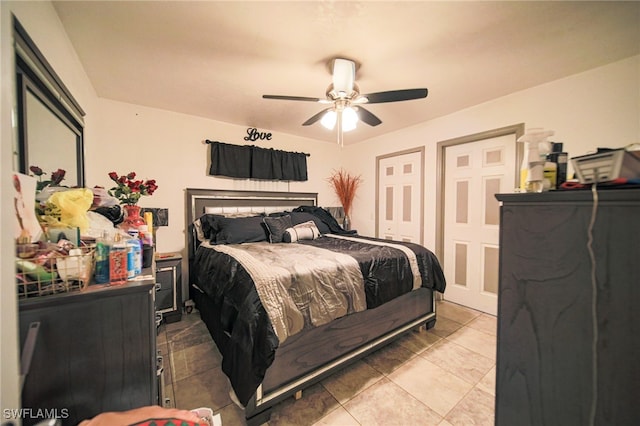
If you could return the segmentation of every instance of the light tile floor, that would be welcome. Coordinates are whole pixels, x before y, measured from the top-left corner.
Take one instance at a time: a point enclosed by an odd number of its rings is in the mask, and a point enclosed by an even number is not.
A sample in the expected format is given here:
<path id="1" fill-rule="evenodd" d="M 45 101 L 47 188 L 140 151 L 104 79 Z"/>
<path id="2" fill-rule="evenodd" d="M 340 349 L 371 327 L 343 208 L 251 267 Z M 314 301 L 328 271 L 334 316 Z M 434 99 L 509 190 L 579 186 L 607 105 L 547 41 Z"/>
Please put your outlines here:
<path id="1" fill-rule="evenodd" d="M 437 303 L 437 325 L 429 331 L 415 331 L 396 341 L 304 391 L 301 400 L 291 398 L 274 407 L 268 426 L 295 425 L 356 425 L 494 425 L 496 338 L 496 317 L 445 301 Z M 170 400 L 168 406 L 188 409 L 207 407 L 221 413 L 223 426 L 245 425 L 243 413 L 229 398 L 229 384 L 221 369 L 221 357 L 198 313 L 183 316 L 182 321 L 161 326 L 158 338 L 158 348 L 165 360 L 165 397 Z"/>

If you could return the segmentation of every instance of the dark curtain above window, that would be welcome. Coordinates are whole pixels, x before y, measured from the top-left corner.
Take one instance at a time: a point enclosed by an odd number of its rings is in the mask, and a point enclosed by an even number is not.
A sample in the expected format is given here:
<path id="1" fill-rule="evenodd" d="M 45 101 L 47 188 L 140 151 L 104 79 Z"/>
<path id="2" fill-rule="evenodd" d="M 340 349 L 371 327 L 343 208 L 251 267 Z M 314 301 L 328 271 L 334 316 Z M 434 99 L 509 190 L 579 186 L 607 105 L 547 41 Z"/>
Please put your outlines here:
<path id="1" fill-rule="evenodd" d="M 211 162 L 209 175 L 268 180 L 304 181 L 308 180 L 307 169 L 307 158 L 308 154 L 263 148 L 252 145 L 235 145 L 214 141 L 207 141 L 211 146 Z"/>

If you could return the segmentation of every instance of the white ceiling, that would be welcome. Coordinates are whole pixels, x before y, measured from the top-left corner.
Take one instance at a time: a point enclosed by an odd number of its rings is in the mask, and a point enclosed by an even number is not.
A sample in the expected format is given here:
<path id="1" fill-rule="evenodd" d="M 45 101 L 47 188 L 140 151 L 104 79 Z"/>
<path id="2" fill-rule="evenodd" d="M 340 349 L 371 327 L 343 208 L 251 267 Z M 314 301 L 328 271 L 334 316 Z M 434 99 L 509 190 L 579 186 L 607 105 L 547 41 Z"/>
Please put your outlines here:
<path id="1" fill-rule="evenodd" d="M 504 95 L 619 60 L 640 53 L 640 1 L 624 2 L 422 1 L 383 2 L 375 1 L 250 1 L 54 1 L 55 8 L 99 97 L 164 109 L 273 132 L 280 132 L 334 142 L 337 136 L 320 125 L 300 126 L 303 122 L 326 106 L 316 103 L 261 99 L 263 94 L 323 97 L 332 77 L 329 62 L 337 56 L 352 59 L 357 62 L 356 81 L 363 93 L 426 87 L 430 92 L 426 99 L 367 106 L 383 123 L 375 128 L 361 123 L 355 131 L 345 134 L 345 143 L 353 143 L 425 121 Z"/>

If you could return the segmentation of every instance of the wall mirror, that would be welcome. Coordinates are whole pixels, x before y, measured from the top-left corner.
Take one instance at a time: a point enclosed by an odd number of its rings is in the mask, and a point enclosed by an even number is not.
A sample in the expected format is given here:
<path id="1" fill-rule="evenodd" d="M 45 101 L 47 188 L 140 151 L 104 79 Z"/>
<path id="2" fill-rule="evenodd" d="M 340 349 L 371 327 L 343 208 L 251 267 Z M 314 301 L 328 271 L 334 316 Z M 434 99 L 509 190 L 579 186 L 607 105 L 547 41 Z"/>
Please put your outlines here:
<path id="1" fill-rule="evenodd" d="M 84 149 L 83 140 L 84 112 L 16 18 L 14 16 L 14 30 L 17 96 L 17 123 L 18 131 L 17 144 L 14 148 L 14 169 L 25 174 L 30 174 L 29 166 L 39 166 L 46 174 L 47 179 L 51 177 L 51 173 L 61 168 L 66 171 L 65 178 L 62 184 L 66 186 L 84 186 Z"/>

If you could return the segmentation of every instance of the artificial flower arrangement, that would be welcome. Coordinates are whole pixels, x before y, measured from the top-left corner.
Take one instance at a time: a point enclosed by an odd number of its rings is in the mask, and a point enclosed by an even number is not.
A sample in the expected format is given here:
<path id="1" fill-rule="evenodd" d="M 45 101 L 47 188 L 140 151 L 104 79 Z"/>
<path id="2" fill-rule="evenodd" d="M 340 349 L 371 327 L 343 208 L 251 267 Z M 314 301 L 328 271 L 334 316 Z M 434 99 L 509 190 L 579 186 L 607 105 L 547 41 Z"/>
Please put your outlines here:
<path id="1" fill-rule="evenodd" d="M 66 174 L 66 171 L 60 168 L 55 171 L 51 173 L 51 179 L 47 180 L 43 180 L 43 176 L 47 174 L 40 167 L 36 166 L 30 166 L 29 169 L 38 179 L 36 186 L 36 191 L 41 191 L 45 188 L 49 186 L 59 186 L 64 179 Z"/>
<path id="2" fill-rule="evenodd" d="M 38 166 L 33 165 L 28 168 L 33 176 L 37 177 L 36 188 L 36 202 L 35 210 L 40 222 L 47 224 L 54 224 L 59 222 L 61 215 L 60 207 L 48 201 L 50 195 L 59 189 L 64 189 L 61 184 L 65 177 L 67 171 L 59 168 L 55 171 L 51 173 L 51 178 L 43 180 L 43 176 L 47 174 Z"/>
<path id="3" fill-rule="evenodd" d="M 355 176 L 350 174 L 341 168 L 340 170 L 334 172 L 328 179 L 340 201 L 344 210 L 345 215 L 348 219 L 356 191 L 362 182 L 362 179 L 360 175 Z"/>
<path id="4" fill-rule="evenodd" d="M 39 166 L 30 166 L 29 169 L 33 176 L 37 177 L 36 188 L 36 202 L 35 209 L 38 220 L 45 230 L 55 228 L 78 228 L 82 231 L 86 230 L 88 226 L 87 211 L 91 205 L 92 193 L 89 189 L 74 187 L 70 188 L 61 184 L 66 175 L 66 171 L 60 168 L 51 173 L 50 179 L 42 179 L 46 174 Z"/>
<path id="5" fill-rule="evenodd" d="M 126 175 L 119 176 L 116 172 L 109 172 L 109 178 L 115 182 L 116 186 L 111 188 L 108 192 L 111 196 L 115 197 L 121 204 L 130 205 L 136 205 L 138 202 L 141 196 L 148 196 L 152 195 L 158 187 L 154 179 L 144 181 L 142 180 L 136 180 L 136 172 L 131 172 Z"/>

